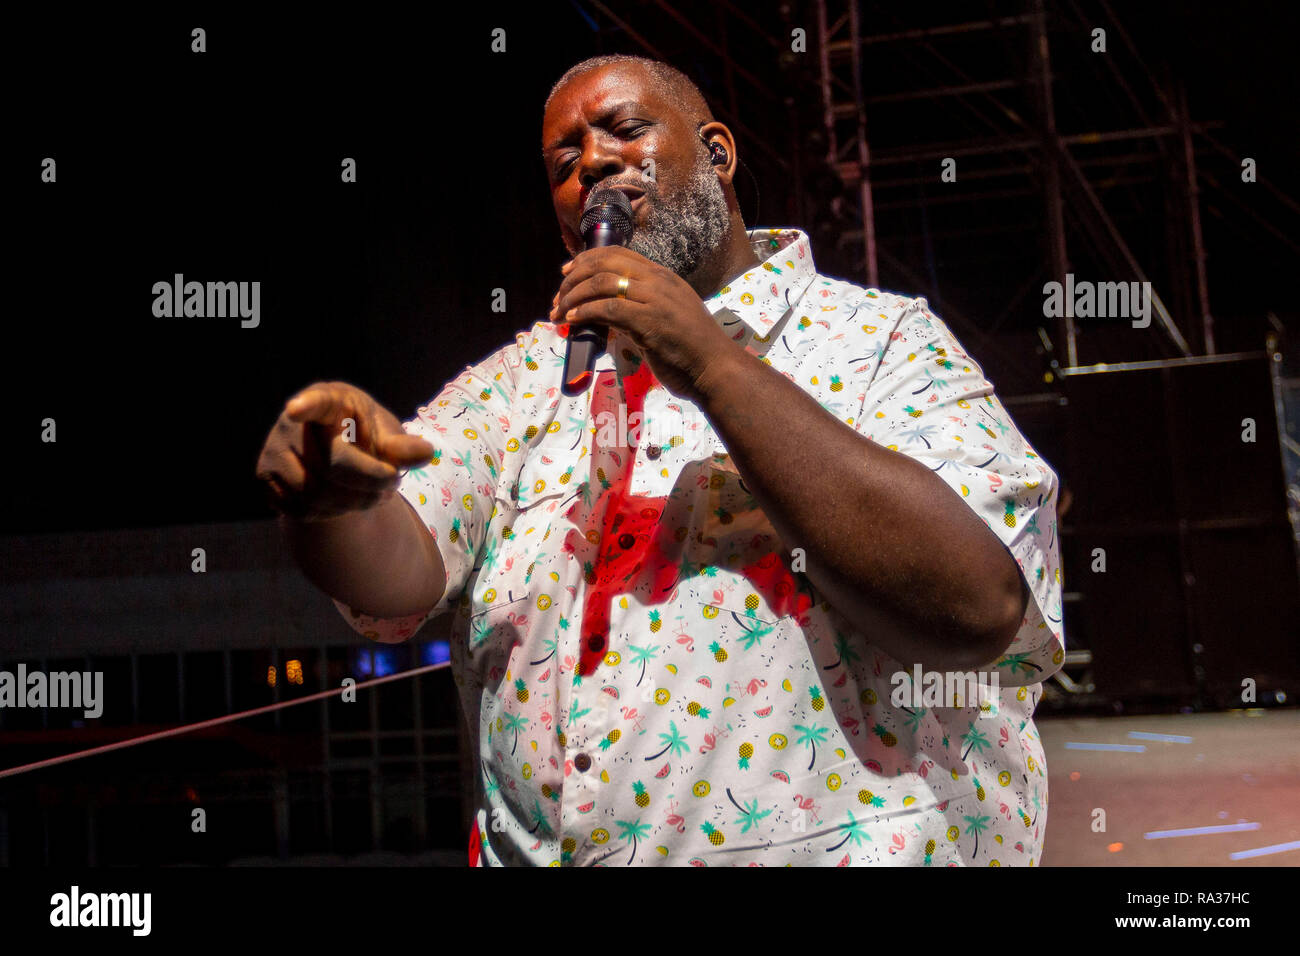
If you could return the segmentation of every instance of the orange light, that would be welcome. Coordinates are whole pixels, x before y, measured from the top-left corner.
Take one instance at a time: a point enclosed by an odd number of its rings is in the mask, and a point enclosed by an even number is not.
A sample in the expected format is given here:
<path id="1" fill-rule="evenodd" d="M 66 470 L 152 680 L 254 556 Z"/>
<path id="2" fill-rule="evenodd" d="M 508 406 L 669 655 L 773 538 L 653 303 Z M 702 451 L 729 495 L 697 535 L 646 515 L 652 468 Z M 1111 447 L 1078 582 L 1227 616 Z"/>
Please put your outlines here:
<path id="1" fill-rule="evenodd" d="M 286 662 L 286 676 L 289 682 L 300 686 L 303 682 L 302 662 L 296 659 L 293 659 Z"/>
<path id="2" fill-rule="evenodd" d="M 1076 781 L 1080 779 L 1081 775 L 1078 771 L 1074 771 L 1069 774 L 1069 779 L 1072 781 Z"/>
<path id="3" fill-rule="evenodd" d="M 1116 853 L 1122 851 L 1124 846 L 1122 842 L 1117 842 L 1108 845 L 1108 851 L 1112 853 Z"/>
<path id="4" fill-rule="evenodd" d="M 267 685 L 270 687 L 275 687 L 277 680 L 277 674 L 275 666 L 269 666 L 267 672 Z"/>

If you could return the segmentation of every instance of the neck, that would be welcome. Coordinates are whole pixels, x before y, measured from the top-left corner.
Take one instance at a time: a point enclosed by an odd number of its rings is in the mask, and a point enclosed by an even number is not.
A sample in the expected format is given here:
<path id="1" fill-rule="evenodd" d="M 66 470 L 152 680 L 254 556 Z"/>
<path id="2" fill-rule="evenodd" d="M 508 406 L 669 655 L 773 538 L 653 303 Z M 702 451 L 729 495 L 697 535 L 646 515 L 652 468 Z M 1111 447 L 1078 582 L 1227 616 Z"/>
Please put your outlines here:
<path id="1" fill-rule="evenodd" d="M 743 223 L 734 220 L 734 225 L 718 252 L 685 279 L 703 300 L 710 298 L 737 277 L 762 262 L 754 252 Z"/>

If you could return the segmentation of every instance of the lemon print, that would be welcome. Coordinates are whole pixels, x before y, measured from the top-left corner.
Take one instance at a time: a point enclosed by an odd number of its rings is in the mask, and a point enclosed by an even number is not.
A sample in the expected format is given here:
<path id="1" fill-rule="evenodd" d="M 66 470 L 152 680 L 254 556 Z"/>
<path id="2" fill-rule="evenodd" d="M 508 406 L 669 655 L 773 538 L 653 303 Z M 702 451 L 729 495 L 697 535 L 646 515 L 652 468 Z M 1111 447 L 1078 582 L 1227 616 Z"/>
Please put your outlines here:
<path id="1" fill-rule="evenodd" d="M 530 746 L 536 753 L 537 749 L 537 744 L 536 740 L 530 740 Z"/>
<path id="2" fill-rule="evenodd" d="M 619 605 L 622 609 L 628 609 L 628 602 L 626 596 L 620 598 Z"/>
<path id="3" fill-rule="evenodd" d="M 998 778 L 999 784 L 1005 787 L 1009 785 L 1011 780 L 1011 775 L 1008 771 L 1004 771 L 1000 772 Z"/>
<path id="4" fill-rule="evenodd" d="M 845 749 L 838 748 L 834 751 L 841 760 L 845 759 L 846 755 Z"/>
<path id="5" fill-rule="evenodd" d="M 702 780 L 695 783 L 692 789 L 694 795 L 701 798 L 707 796 L 711 790 L 711 786 L 707 780 Z"/>
<path id="6" fill-rule="evenodd" d="M 490 603 L 494 601 L 498 593 L 492 588 L 490 588 L 484 592 L 482 597 L 483 603 Z"/>
<path id="7" fill-rule="evenodd" d="M 512 452 L 519 450 L 520 444 L 516 438 L 512 438 L 507 441 L 506 447 L 507 451 Z"/>
<path id="8" fill-rule="evenodd" d="M 552 602 L 550 597 L 544 594 L 539 596 L 536 603 L 539 610 L 545 611 L 550 607 Z"/>
<path id="9" fill-rule="evenodd" d="M 419 503 L 422 505 L 427 503 L 427 498 L 422 492 L 419 496 Z"/>
<path id="10" fill-rule="evenodd" d="M 877 327 L 867 324 L 862 325 L 862 330 L 869 333 L 873 333 L 877 331 Z"/>
<path id="11" fill-rule="evenodd" d="M 553 421 L 547 428 L 547 433 L 555 433 L 560 431 L 561 425 L 559 421 Z"/>
<path id="12" fill-rule="evenodd" d="M 665 704 L 670 700 L 671 694 L 666 688 L 659 688 L 655 691 L 654 700 L 656 704 L 661 705 Z"/>
<path id="13" fill-rule="evenodd" d="M 473 496 L 467 493 L 462 500 L 463 507 L 468 511 L 472 510 L 473 506 Z"/>
<path id="14" fill-rule="evenodd" d="M 531 778 L 532 774 L 532 769 L 531 764 L 525 763 L 522 768 L 522 775 L 526 780 Z"/>
<path id="15" fill-rule="evenodd" d="M 957 406 L 964 409 L 970 407 L 969 402 L 963 399 L 957 401 Z"/>
<path id="16" fill-rule="evenodd" d="M 951 769 L 951 775 L 953 780 L 957 780 L 959 776 L 957 769 Z"/>
<path id="17" fill-rule="evenodd" d="M 960 484 L 961 494 L 965 497 L 969 496 L 969 489 L 967 485 Z"/>
<path id="18" fill-rule="evenodd" d="M 600 537 L 599 532 L 594 529 L 587 531 L 586 536 L 590 543 L 597 544 Z"/>
<path id="19" fill-rule="evenodd" d="M 618 665 L 621 660 L 621 655 L 615 651 L 611 651 L 605 656 L 604 661 L 607 666 L 613 667 Z"/>
<path id="20" fill-rule="evenodd" d="M 902 802 L 904 807 L 908 807 L 916 802 L 916 798 L 911 795 L 904 797 Z"/>
<path id="21" fill-rule="evenodd" d="M 468 439 L 472 440 L 476 440 L 478 436 L 477 432 L 471 428 L 466 428 L 463 432 L 464 436 Z"/>
<path id="22" fill-rule="evenodd" d="M 870 688 L 865 688 L 861 693 L 860 698 L 863 704 L 869 706 L 876 704 L 877 700 L 877 696 L 874 690 Z"/>
<path id="23" fill-rule="evenodd" d="M 1024 701 L 1027 697 L 1027 687 L 1022 686 L 1017 689 L 1016 698 L 1020 701 Z"/>
<path id="24" fill-rule="evenodd" d="M 661 856 L 666 857 L 669 855 L 668 847 L 663 846 L 657 846 L 656 850 Z"/>
<path id="25" fill-rule="evenodd" d="M 1052 660 L 1054 664 L 1059 664 L 1063 661 L 1064 655 L 1063 650 L 1058 649 L 1053 655 Z"/>
<path id="26" fill-rule="evenodd" d="M 959 835 L 958 827 L 952 825 L 947 831 L 946 836 L 949 841 L 956 842 Z"/>
<path id="27" fill-rule="evenodd" d="M 780 750 L 785 748 L 789 742 L 785 735 L 778 733 L 774 733 L 769 738 L 769 744 L 773 749 Z"/>
<path id="28" fill-rule="evenodd" d="M 593 843 L 599 844 L 603 844 L 607 842 L 609 838 L 609 832 L 603 828 L 597 828 L 591 832 L 591 839 Z"/>
<path id="29" fill-rule="evenodd" d="M 735 698 L 729 697 L 724 698 L 723 704 L 724 708 L 732 706 L 735 702 Z"/>
<path id="30" fill-rule="evenodd" d="M 716 606 L 708 605 L 703 608 L 703 616 L 707 619 L 712 619 L 718 617 L 719 610 Z"/>
<path id="31" fill-rule="evenodd" d="M 496 728 L 498 732 L 503 731 L 503 718 L 498 716 L 496 723 Z"/>
<path id="32" fill-rule="evenodd" d="M 840 787 L 842 782 L 840 776 L 837 774 L 832 773 L 827 779 L 827 786 L 830 791 L 837 791 Z"/>
<path id="33" fill-rule="evenodd" d="M 742 303 L 746 305 L 751 305 L 754 301 L 754 297 L 749 293 L 743 293 L 740 298 Z"/>
<path id="34" fill-rule="evenodd" d="M 999 834 L 995 834 L 994 838 L 997 843 L 1002 844 L 1003 840 L 1002 836 Z"/>
<path id="35" fill-rule="evenodd" d="M 609 783 L 610 779 L 607 770 L 602 770 L 599 776 L 600 780 L 604 783 Z"/>
<path id="36" fill-rule="evenodd" d="M 996 859 L 992 859 L 989 864 L 990 867 L 1000 867 L 1000 862 Z"/>
<path id="37" fill-rule="evenodd" d="M 677 668 L 675 664 L 666 664 L 664 668 L 674 675 L 678 674 Z"/>
<path id="38" fill-rule="evenodd" d="M 1037 770 L 1037 765 L 1032 756 L 1027 757 L 1027 765 L 1028 769 L 1032 772 Z"/>

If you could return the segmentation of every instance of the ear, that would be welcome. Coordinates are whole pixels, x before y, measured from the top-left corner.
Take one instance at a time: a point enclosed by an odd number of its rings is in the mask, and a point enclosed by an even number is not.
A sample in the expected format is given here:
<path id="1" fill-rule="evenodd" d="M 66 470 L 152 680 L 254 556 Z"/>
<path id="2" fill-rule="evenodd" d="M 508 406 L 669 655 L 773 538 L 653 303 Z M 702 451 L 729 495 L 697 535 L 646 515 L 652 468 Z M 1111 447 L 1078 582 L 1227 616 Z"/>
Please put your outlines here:
<path id="1" fill-rule="evenodd" d="M 717 143 L 725 147 L 728 158 L 726 163 L 712 167 L 724 185 L 729 185 L 733 182 L 738 161 L 738 153 L 734 137 L 726 125 L 716 121 L 705 124 L 699 131 L 700 137 L 707 143 L 712 142 Z"/>

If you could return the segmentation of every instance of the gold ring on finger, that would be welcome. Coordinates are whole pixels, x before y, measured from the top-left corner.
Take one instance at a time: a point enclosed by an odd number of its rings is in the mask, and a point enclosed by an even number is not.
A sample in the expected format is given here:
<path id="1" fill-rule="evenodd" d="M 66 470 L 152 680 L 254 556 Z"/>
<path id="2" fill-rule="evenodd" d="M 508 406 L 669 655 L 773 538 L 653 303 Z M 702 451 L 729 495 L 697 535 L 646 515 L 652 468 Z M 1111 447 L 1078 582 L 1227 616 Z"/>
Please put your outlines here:
<path id="1" fill-rule="evenodd" d="M 617 287 L 617 297 L 619 298 L 626 299 L 629 283 L 628 277 L 620 277 Z"/>

